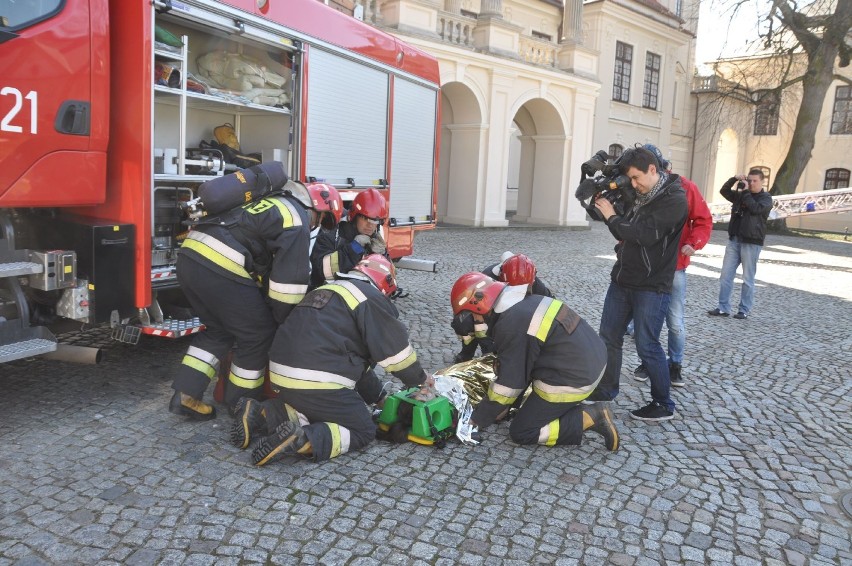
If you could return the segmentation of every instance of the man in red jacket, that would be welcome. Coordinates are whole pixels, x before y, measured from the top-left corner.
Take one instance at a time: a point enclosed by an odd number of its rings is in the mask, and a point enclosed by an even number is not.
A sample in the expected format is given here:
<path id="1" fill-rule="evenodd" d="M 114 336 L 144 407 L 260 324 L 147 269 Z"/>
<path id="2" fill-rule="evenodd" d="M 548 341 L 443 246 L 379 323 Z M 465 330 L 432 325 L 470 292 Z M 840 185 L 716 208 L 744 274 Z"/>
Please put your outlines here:
<path id="1" fill-rule="evenodd" d="M 686 280 L 685 268 L 689 265 L 691 256 L 697 251 L 703 248 L 709 240 L 712 230 L 712 216 L 708 206 L 695 183 L 687 178 L 681 177 L 681 183 L 687 198 L 688 216 L 681 235 L 676 269 L 673 281 L 671 298 L 666 317 L 666 323 L 668 330 L 668 352 L 670 379 L 672 387 L 685 387 L 682 375 L 682 363 L 686 337 L 684 319 Z M 655 146 L 647 143 L 644 147 L 653 153 L 664 170 L 670 170 L 671 164 L 663 158 L 661 151 Z M 646 381 L 649 376 L 643 363 L 639 365 L 633 374 L 637 381 Z"/>

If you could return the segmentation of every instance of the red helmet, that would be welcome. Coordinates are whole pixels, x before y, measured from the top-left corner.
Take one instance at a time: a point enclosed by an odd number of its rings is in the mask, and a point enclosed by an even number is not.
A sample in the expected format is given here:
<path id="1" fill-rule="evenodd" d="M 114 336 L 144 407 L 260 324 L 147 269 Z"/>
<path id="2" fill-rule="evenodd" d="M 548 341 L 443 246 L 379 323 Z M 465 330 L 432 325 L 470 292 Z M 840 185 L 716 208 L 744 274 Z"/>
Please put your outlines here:
<path id="1" fill-rule="evenodd" d="M 533 284 L 536 276 L 536 266 L 525 254 L 518 254 L 510 257 L 501 264 L 500 280 L 505 282 L 513 286 Z"/>
<path id="2" fill-rule="evenodd" d="M 341 219 L 343 212 L 343 205 L 341 197 L 336 188 L 330 185 L 321 183 L 313 183 L 306 185 L 309 192 L 313 209 L 321 214 L 323 228 L 329 229 L 333 228 Z M 329 212 L 334 222 L 330 221 L 329 216 L 321 213 Z"/>
<path id="3" fill-rule="evenodd" d="M 481 272 L 471 272 L 463 275 L 456 281 L 451 291 L 451 304 L 454 315 L 462 311 L 468 311 L 483 315 L 492 310 L 499 295 L 508 284 L 496 281 Z"/>
<path id="4" fill-rule="evenodd" d="M 370 254 L 363 257 L 354 268 L 368 277 L 385 296 L 390 296 L 397 288 L 395 277 L 395 268 L 392 262 L 382 255 L 378 254 Z"/>
<path id="5" fill-rule="evenodd" d="M 358 193 L 354 199 L 349 209 L 348 216 L 348 220 L 354 221 L 355 216 L 362 215 L 378 224 L 382 224 L 388 215 L 387 201 L 377 189 L 371 188 Z"/>

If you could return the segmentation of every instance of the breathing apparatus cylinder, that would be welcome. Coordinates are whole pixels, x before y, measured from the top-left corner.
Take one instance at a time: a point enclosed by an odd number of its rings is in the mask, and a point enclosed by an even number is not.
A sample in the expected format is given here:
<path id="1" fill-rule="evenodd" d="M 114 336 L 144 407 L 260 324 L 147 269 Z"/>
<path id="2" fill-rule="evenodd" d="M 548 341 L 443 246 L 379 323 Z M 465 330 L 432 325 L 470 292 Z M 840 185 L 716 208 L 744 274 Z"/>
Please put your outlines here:
<path id="1" fill-rule="evenodd" d="M 279 161 L 270 161 L 220 177 L 202 183 L 198 189 L 198 195 L 204 210 L 208 216 L 214 216 L 227 211 L 235 207 L 254 201 L 274 192 L 281 190 L 288 180 L 284 164 Z"/>

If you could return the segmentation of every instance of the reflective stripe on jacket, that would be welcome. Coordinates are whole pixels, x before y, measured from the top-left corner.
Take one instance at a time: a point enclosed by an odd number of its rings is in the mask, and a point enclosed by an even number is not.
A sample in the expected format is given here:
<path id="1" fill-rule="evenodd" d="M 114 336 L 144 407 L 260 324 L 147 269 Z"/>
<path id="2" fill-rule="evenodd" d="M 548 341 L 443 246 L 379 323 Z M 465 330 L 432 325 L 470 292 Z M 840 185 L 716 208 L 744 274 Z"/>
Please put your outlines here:
<path id="1" fill-rule="evenodd" d="M 267 292 L 276 322 L 281 323 L 307 292 L 310 274 L 309 251 L 310 233 L 308 212 L 300 202 L 288 195 L 276 195 L 243 205 L 226 213 L 218 219 L 213 219 L 192 228 L 179 252 L 186 258 L 202 264 L 220 275 L 247 285 L 263 285 Z"/>
<path id="2" fill-rule="evenodd" d="M 487 398 L 482 400 L 475 409 L 472 419 L 481 427 L 490 425 L 499 414 L 514 403 L 531 384 L 538 395 L 550 402 L 559 403 L 579 402 L 591 393 L 601 378 L 606 364 L 606 348 L 596 332 L 576 313 L 561 301 L 549 297 L 530 295 L 497 316 L 492 328 L 495 348 L 499 360 L 496 379 L 489 389 Z"/>
<path id="3" fill-rule="evenodd" d="M 398 312 L 393 304 L 370 282 L 357 279 L 341 279 L 326 284 L 308 293 L 277 332 L 270 353 L 271 382 L 281 387 L 304 389 L 353 388 L 366 370 L 378 364 L 409 386 L 422 384 L 426 376 L 409 341 L 407 328 L 398 318 Z"/>

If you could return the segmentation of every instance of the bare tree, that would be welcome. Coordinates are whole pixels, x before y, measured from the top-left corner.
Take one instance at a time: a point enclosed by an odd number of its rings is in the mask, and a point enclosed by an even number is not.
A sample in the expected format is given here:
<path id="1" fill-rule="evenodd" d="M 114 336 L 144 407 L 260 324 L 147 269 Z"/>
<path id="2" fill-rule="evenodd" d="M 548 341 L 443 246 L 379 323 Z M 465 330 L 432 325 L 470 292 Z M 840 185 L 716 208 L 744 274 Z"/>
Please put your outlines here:
<path id="1" fill-rule="evenodd" d="M 836 73 L 836 69 L 849 66 L 852 53 L 852 0 L 815 0 L 801 5 L 794 0 L 766 0 L 762 5 L 764 10 L 755 23 L 759 31 L 754 40 L 746 43 L 747 56 L 721 59 L 714 64 L 715 76 L 701 79 L 708 83 L 697 88 L 704 96 L 704 110 L 700 118 L 704 131 L 713 131 L 726 125 L 716 117 L 726 116 L 743 131 L 753 115 L 756 129 L 779 119 L 784 120 L 790 131 L 788 150 L 773 180 L 771 190 L 773 194 L 793 194 L 811 158 L 820 117 L 829 88 L 835 79 L 852 84 L 849 78 Z M 722 0 L 721 4 L 732 19 L 747 17 L 756 10 L 761 13 L 761 4 L 755 5 L 754 0 Z"/>
<path id="2" fill-rule="evenodd" d="M 835 61 L 840 68 L 849 66 L 852 49 L 850 42 L 850 30 L 852 26 L 852 0 L 819 0 L 801 7 L 793 0 L 773 0 L 768 18 L 769 28 L 763 39 L 765 48 L 772 52 L 793 54 L 803 52 L 806 59 L 806 65 L 803 73 L 794 76 L 784 75 L 780 87 L 785 88 L 801 82 L 802 94 L 793 134 L 787 154 L 779 169 L 771 190 L 772 194 L 789 194 L 794 193 L 805 167 L 812 156 L 817 128 L 825 99 L 832 81 L 836 79 L 851 82 L 846 78 L 835 74 Z"/>

